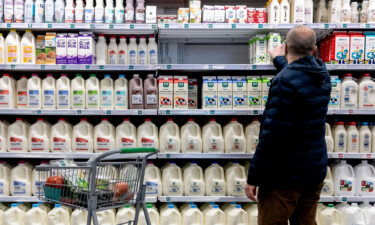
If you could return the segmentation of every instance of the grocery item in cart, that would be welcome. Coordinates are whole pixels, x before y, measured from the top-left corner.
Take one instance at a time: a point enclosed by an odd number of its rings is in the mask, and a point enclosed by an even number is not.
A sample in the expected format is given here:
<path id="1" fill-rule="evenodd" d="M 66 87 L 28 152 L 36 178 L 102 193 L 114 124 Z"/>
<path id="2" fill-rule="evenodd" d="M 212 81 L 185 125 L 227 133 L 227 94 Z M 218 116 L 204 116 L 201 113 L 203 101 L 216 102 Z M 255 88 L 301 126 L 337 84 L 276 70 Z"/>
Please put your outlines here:
<path id="1" fill-rule="evenodd" d="M 210 166 L 205 169 L 204 175 L 206 190 L 206 195 L 209 196 L 226 196 L 227 190 L 227 186 L 225 178 L 224 169 L 217 162 L 213 162 Z"/>
<path id="2" fill-rule="evenodd" d="M 199 125 L 195 122 L 193 118 L 189 118 L 188 122 L 186 124 L 182 126 L 181 131 L 181 152 L 184 153 L 201 153 L 202 151 L 202 142 L 201 129 Z"/>
<path id="3" fill-rule="evenodd" d="M 217 123 L 215 119 L 211 118 L 209 122 L 202 129 L 203 150 L 204 153 L 224 153 L 224 138 L 222 132 L 221 125 Z"/>
<path id="4" fill-rule="evenodd" d="M 223 131 L 224 135 L 225 151 L 227 153 L 245 153 L 247 145 L 246 144 L 246 140 L 243 125 L 236 120 L 238 119 L 233 119 L 225 126 L 224 127 Z"/>
<path id="5" fill-rule="evenodd" d="M 161 152 L 174 153 L 179 153 L 181 152 L 181 148 L 180 131 L 179 126 L 175 123 L 174 123 L 172 118 L 169 118 L 167 122 L 160 127 L 159 142 L 160 140 L 160 148 L 159 148 Z"/>
<path id="6" fill-rule="evenodd" d="M 183 173 L 184 191 L 184 195 L 187 196 L 204 196 L 206 191 L 205 182 L 202 168 L 195 162 L 190 162 L 184 167 L 183 168 Z"/>

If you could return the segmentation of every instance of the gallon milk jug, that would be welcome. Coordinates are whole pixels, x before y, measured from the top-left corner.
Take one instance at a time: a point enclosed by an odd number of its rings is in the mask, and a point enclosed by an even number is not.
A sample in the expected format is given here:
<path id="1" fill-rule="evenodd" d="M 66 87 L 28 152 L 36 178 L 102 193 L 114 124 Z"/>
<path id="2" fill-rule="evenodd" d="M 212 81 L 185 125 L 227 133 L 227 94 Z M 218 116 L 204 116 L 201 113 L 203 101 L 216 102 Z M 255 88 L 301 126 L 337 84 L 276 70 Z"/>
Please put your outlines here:
<path id="1" fill-rule="evenodd" d="M 32 74 L 27 83 L 27 104 L 29 108 L 35 108 L 40 109 L 41 107 L 41 80 L 37 74 Z"/>
<path id="2" fill-rule="evenodd" d="M 93 152 L 94 144 L 93 137 L 94 129 L 92 125 L 88 122 L 86 118 L 81 118 L 81 120 L 78 124 L 73 127 L 72 136 L 72 150 L 75 152 L 86 152 L 91 153 Z"/>
<path id="3" fill-rule="evenodd" d="M 126 223 L 134 220 L 135 216 L 135 208 L 133 206 L 129 205 L 125 205 L 125 206 L 117 211 L 116 220 L 116 224 L 126 224 Z"/>
<path id="4" fill-rule="evenodd" d="M 158 211 L 156 207 L 151 204 L 146 204 L 147 212 L 148 212 L 151 224 L 152 225 L 159 225 L 160 223 L 160 216 Z M 139 218 L 138 225 L 148 225 L 146 221 L 144 211 L 141 209 L 139 216 Z"/>
<path id="5" fill-rule="evenodd" d="M 319 212 L 317 218 L 318 216 L 318 219 L 319 225 L 339 225 L 343 224 L 342 222 L 341 213 L 339 210 L 335 209 L 333 204 L 329 204 L 328 207 Z"/>
<path id="6" fill-rule="evenodd" d="M 32 33 L 31 30 L 26 30 L 25 34 L 22 36 L 20 44 L 21 44 L 21 64 L 36 64 L 36 42 L 35 37 Z"/>
<path id="7" fill-rule="evenodd" d="M 25 122 L 24 122 L 22 118 L 17 118 L 15 122 L 8 127 L 7 142 L 7 148 L 9 152 L 27 152 L 28 150 L 28 139 L 29 125 Z"/>
<path id="8" fill-rule="evenodd" d="M 143 100 L 144 96 L 143 91 L 143 82 L 141 78 L 140 78 L 138 74 L 134 74 L 132 79 L 129 82 L 129 108 L 132 109 L 142 109 L 144 108 L 144 104 Z"/>
<path id="9" fill-rule="evenodd" d="M 113 81 L 108 73 L 103 77 L 105 78 L 100 81 L 100 99 L 101 97 L 100 104 L 102 109 L 114 109 L 114 96 Z"/>
<path id="10" fill-rule="evenodd" d="M 348 147 L 347 152 L 354 153 L 358 153 L 359 151 L 359 134 L 358 130 L 356 126 L 357 125 L 356 122 L 350 122 L 348 127 L 347 129 L 348 141 L 347 139 Z"/>
<path id="11" fill-rule="evenodd" d="M 70 225 L 70 215 L 69 211 L 63 208 L 60 204 L 56 204 L 54 208 L 48 214 L 48 225 Z"/>
<path id="12" fill-rule="evenodd" d="M 181 215 L 178 209 L 172 204 L 168 204 L 167 207 L 162 210 L 161 209 L 160 218 L 160 225 L 181 225 L 182 223 Z"/>
<path id="13" fill-rule="evenodd" d="M 83 79 L 81 74 L 76 74 L 76 77 L 72 80 L 71 85 L 71 99 L 72 109 L 84 109 L 86 104 L 85 101 L 85 80 Z"/>
<path id="14" fill-rule="evenodd" d="M 203 214 L 195 204 L 191 204 L 181 212 L 182 221 L 182 225 L 204 225 L 204 218 Z"/>
<path id="15" fill-rule="evenodd" d="M 241 205 L 236 205 L 235 208 L 229 209 L 226 212 L 227 221 L 227 225 L 248 225 L 248 216 L 246 212 L 241 207 Z"/>
<path id="16" fill-rule="evenodd" d="M 20 64 L 21 62 L 21 54 L 20 39 L 21 39 L 19 35 L 15 29 L 11 29 L 5 40 L 5 64 Z"/>
<path id="17" fill-rule="evenodd" d="M 250 206 L 246 208 L 246 212 L 248 216 L 249 220 L 249 225 L 258 225 L 258 208 L 256 204 L 251 204 Z"/>
<path id="18" fill-rule="evenodd" d="M 10 179 L 10 192 L 12 196 L 31 196 L 31 187 L 32 189 L 31 176 L 32 172 L 30 167 L 24 161 L 20 161 L 18 165 L 11 170 Z"/>
<path id="19" fill-rule="evenodd" d="M 323 203 L 318 203 L 316 213 L 315 219 L 317 223 L 317 225 L 320 225 L 319 216 L 320 212 L 327 208 Z"/>
<path id="20" fill-rule="evenodd" d="M 123 122 L 116 127 L 116 149 L 129 148 L 136 148 L 137 146 L 137 131 L 135 126 L 130 122 L 128 118 L 125 118 Z"/>
<path id="21" fill-rule="evenodd" d="M 159 168 L 155 166 L 152 162 L 148 162 L 148 164 L 145 169 L 145 173 L 144 182 L 146 186 L 146 195 L 149 196 L 162 196 L 162 186 L 161 173 Z"/>
<path id="22" fill-rule="evenodd" d="M 8 128 L 8 124 L 0 120 L 0 152 L 6 152 L 7 150 L 7 138 Z"/>
<path id="23" fill-rule="evenodd" d="M 332 136 L 332 133 L 330 125 L 327 122 L 325 125 L 325 138 L 327 150 L 327 152 L 333 152 L 334 150 L 334 140 Z"/>
<path id="24" fill-rule="evenodd" d="M 45 109 L 56 109 L 56 81 L 52 74 L 48 74 L 46 78 L 42 80 L 42 94 L 43 92 L 42 99 L 42 108 Z"/>
<path id="25" fill-rule="evenodd" d="M 38 206 L 40 205 L 38 204 L 33 204 L 33 206 L 26 214 L 26 221 L 25 225 L 47 225 L 48 219 L 47 212 L 46 212 Z"/>
<path id="26" fill-rule="evenodd" d="M 205 187 L 205 183 L 202 168 L 195 162 L 191 162 L 186 165 L 183 169 L 183 173 L 184 191 L 185 196 L 204 196 L 206 188 Z"/>
<path id="27" fill-rule="evenodd" d="M 100 107 L 100 83 L 98 79 L 95 74 L 90 74 L 89 80 L 88 78 L 86 81 L 86 86 L 85 84 L 86 92 L 85 90 L 86 102 L 86 109 L 99 109 Z"/>
<path id="28" fill-rule="evenodd" d="M 128 109 L 128 82 L 124 75 L 122 74 L 120 74 L 118 79 L 115 82 L 115 109 Z"/>
<path id="29" fill-rule="evenodd" d="M 32 172 L 32 194 L 35 196 L 42 195 L 44 192 L 43 186 L 49 176 L 49 175 L 48 171 L 37 171 L 35 167 Z M 43 162 L 45 161 L 41 162 L 40 166 L 48 166 L 48 162 Z"/>
<path id="30" fill-rule="evenodd" d="M 115 149 L 115 135 L 116 135 L 115 131 L 115 127 L 105 118 L 103 118 L 101 122 L 95 127 L 94 134 L 94 150 L 95 152 L 99 152 L 113 150 Z"/>
<path id="31" fill-rule="evenodd" d="M 19 208 L 17 203 L 12 203 L 10 208 L 4 212 L 3 217 L 3 219 L 4 225 L 24 225 L 26 221 L 26 213 L 20 208 Z"/>
<path id="32" fill-rule="evenodd" d="M 70 152 L 72 148 L 72 138 L 71 140 L 72 134 L 72 125 L 66 122 L 64 118 L 59 118 L 59 121 L 51 127 L 51 129 L 50 148 L 52 152 Z"/>
<path id="33" fill-rule="evenodd" d="M 209 196 L 226 196 L 227 190 L 227 185 L 225 179 L 224 169 L 217 162 L 213 162 L 210 166 L 205 169 L 204 175 L 206 187 L 206 195 Z"/>
<path id="34" fill-rule="evenodd" d="M 13 78 L 8 74 L 4 74 L 0 79 L 0 108 L 15 108 L 16 104 L 15 98 L 15 94 L 16 92 L 15 87 L 13 84 Z"/>
<path id="35" fill-rule="evenodd" d="M 87 210 L 76 209 L 72 212 L 71 217 L 71 221 L 70 225 L 87 225 L 87 217 L 88 215 Z"/>
<path id="36" fill-rule="evenodd" d="M 161 152 L 172 153 L 180 153 L 181 151 L 180 130 L 177 124 L 173 122 L 173 118 L 168 118 L 167 122 L 160 127 L 159 142 L 160 140 L 160 150 Z"/>
<path id="37" fill-rule="evenodd" d="M 369 125 L 367 122 L 363 122 L 359 130 L 359 152 L 362 153 L 371 153 L 372 140 L 371 135 L 371 131 L 368 126 Z"/>
<path id="38" fill-rule="evenodd" d="M 215 119 L 211 118 L 209 122 L 204 126 L 202 130 L 203 150 L 204 153 L 224 153 L 224 138 L 222 132 L 221 125 L 217 123 Z"/>
<path id="39" fill-rule="evenodd" d="M 114 225 L 116 220 L 114 210 L 110 209 L 108 210 L 106 210 L 98 212 L 97 213 L 98 224 L 103 225 Z"/>
<path id="40" fill-rule="evenodd" d="M 144 83 L 144 101 L 145 109 L 158 109 L 158 85 L 157 80 L 154 76 L 153 74 L 149 74 L 145 80 Z"/>
<path id="41" fill-rule="evenodd" d="M 350 225 L 354 224 L 359 225 L 366 225 L 366 219 L 364 211 L 360 208 L 359 208 L 357 203 L 353 203 L 350 205 L 351 206 L 344 209 L 343 208 L 342 215 L 342 224 L 346 225 Z"/>
<path id="42" fill-rule="evenodd" d="M 337 152 L 347 152 L 347 132 L 344 126 L 344 122 L 336 122 L 334 129 L 334 151 Z"/>
<path id="43" fill-rule="evenodd" d="M 177 166 L 175 162 L 171 162 L 162 168 L 162 181 L 163 195 L 166 196 L 183 196 L 184 190 L 184 185 L 183 181 L 181 168 Z"/>
<path id="44" fill-rule="evenodd" d="M 247 179 L 244 167 L 242 166 L 237 162 L 236 162 L 231 165 L 226 166 L 225 175 L 227 183 L 227 194 L 230 196 L 244 196 L 244 188 L 246 184 L 247 180 Z"/>
<path id="45" fill-rule="evenodd" d="M 374 225 L 375 223 L 375 208 L 374 206 L 369 204 L 368 202 L 364 201 L 364 203 L 359 206 L 364 212 L 366 217 L 367 225 Z"/>
<path id="46" fill-rule="evenodd" d="M 346 73 L 342 83 L 341 98 L 341 109 L 356 109 L 358 105 L 358 86 L 357 82 L 353 79 L 352 74 L 348 73 L 347 75 Z"/>
<path id="47" fill-rule="evenodd" d="M 204 217 L 205 225 L 226 225 L 226 216 L 224 212 L 218 207 L 220 206 L 215 204 L 211 207 L 204 211 Z"/>
<path id="48" fill-rule="evenodd" d="M 61 74 L 61 76 L 56 82 L 57 103 L 57 109 L 70 109 L 71 107 L 71 103 L 70 99 L 71 91 L 70 81 L 66 74 Z"/>
<path id="49" fill-rule="evenodd" d="M 246 128 L 245 132 L 247 147 L 247 152 L 252 153 L 254 153 L 256 149 L 257 145 L 259 141 L 260 125 L 260 123 L 258 119 L 254 119 Z"/>
<path id="50" fill-rule="evenodd" d="M 321 196 L 333 196 L 334 192 L 334 183 L 330 167 L 327 167 L 327 173 L 326 177 L 324 181 L 323 187 L 321 192 Z"/>
<path id="51" fill-rule="evenodd" d="M 181 149 L 182 153 L 201 153 L 202 151 L 202 143 L 201 130 L 200 126 L 196 123 L 195 123 L 193 118 L 189 118 L 188 122 L 184 125 L 182 126 L 181 131 Z"/>
<path id="52" fill-rule="evenodd" d="M 158 129 L 151 121 L 151 119 L 146 118 L 144 123 L 139 126 L 137 132 L 137 147 L 144 148 L 159 148 Z"/>
<path id="53" fill-rule="evenodd" d="M 227 153 L 245 153 L 246 151 L 246 140 L 244 132 L 243 125 L 236 120 L 238 119 L 232 119 L 230 123 L 229 123 L 224 127 L 225 151 Z"/>
<path id="54" fill-rule="evenodd" d="M 0 196 L 9 196 L 10 194 L 10 182 L 9 184 L 10 178 L 10 167 L 3 161 L 1 161 L 0 164 Z"/>
<path id="55" fill-rule="evenodd" d="M 375 180 L 375 169 L 373 165 L 368 164 L 367 160 L 362 160 L 362 163 L 354 167 L 356 183 L 355 185 L 356 189 L 355 191 L 356 195 L 363 196 L 375 196 L 374 186 Z"/>
<path id="56" fill-rule="evenodd" d="M 27 108 L 27 82 L 28 80 L 26 76 L 21 76 L 21 79 L 18 80 L 16 84 L 17 93 L 16 102 L 17 108 Z"/>
<path id="57" fill-rule="evenodd" d="M 346 163 L 346 160 L 341 160 L 339 164 L 335 165 L 334 168 L 333 173 L 335 190 L 334 193 L 337 196 L 352 196 L 354 195 L 355 185 L 355 175 L 352 166 Z"/>
<path id="58" fill-rule="evenodd" d="M 375 83 L 372 79 L 370 74 L 366 73 L 365 75 L 364 73 L 359 84 L 359 88 L 358 103 L 359 109 L 374 109 L 375 107 Z"/>
<path id="59" fill-rule="evenodd" d="M 50 150 L 50 124 L 46 122 L 43 118 L 38 118 L 36 123 L 30 126 L 29 131 L 29 151 L 32 152 L 49 152 Z"/>

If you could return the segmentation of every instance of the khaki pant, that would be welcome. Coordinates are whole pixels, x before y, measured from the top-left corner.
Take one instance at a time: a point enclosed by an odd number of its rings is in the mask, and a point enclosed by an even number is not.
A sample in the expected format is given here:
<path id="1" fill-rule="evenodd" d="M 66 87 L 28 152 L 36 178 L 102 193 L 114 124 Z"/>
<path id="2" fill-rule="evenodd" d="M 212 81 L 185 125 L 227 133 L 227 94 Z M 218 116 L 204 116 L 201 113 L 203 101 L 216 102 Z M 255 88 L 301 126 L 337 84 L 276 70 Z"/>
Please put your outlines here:
<path id="1" fill-rule="evenodd" d="M 259 209 L 258 222 L 259 225 L 288 225 L 288 220 L 290 220 L 290 225 L 316 225 L 316 221 L 315 221 L 317 206 L 323 184 L 319 184 L 319 185 L 286 189 L 274 189 L 266 187 L 260 187 L 257 198 L 258 198 L 258 211 Z"/>

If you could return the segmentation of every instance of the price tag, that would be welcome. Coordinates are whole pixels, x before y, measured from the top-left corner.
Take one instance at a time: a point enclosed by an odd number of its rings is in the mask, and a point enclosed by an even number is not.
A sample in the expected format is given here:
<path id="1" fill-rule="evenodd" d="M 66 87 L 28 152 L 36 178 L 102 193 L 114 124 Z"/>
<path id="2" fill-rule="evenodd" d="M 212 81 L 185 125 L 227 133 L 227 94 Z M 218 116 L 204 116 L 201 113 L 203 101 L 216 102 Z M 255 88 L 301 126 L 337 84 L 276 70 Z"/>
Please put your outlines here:
<path id="1" fill-rule="evenodd" d="M 114 25 L 113 24 L 109 24 L 109 29 L 114 29 Z"/>
<path id="2" fill-rule="evenodd" d="M 371 25 L 369 24 L 365 24 L 365 28 L 371 28 Z"/>
<path id="3" fill-rule="evenodd" d="M 12 24 L 11 23 L 7 23 L 7 28 L 11 28 L 12 26 Z"/>
<path id="4" fill-rule="evenodd" d="M 257 70 L 257 65 L 252 65 L 252 70 Z"/>
<path id="5" fill-rule="evenodd" d="M 109 115 L 113 114 L 112 113 L 112 110 L 106 110 L 106 114 Z"/>
<path id="6" fill-rule="evenodd" d="M 154 24 L 150 27 L 153 29 L 156 29 L 157 28 L 156 24 Z"/>
<path id="7" fill-rule="evenodd" d="M 130 29 L 135 29 L 135 28 L 134 24 L 131 24 L 130 27 Z"/>
<path id="8" fill-rule="evenodd" d="M 45 70 L 45 65 L 41 65 L 40 68 L 41 70 Z"/>
<path id="9" fill-rule="evenodd" d="M 75 28 L 75 24 L 70 24 L 70 29 L 74 29 Z"/>
<path id="10" fill-rule="evenodd" d="M 41 115 L 41 110 L 36 110 L 35 113 L 37 115 Z"/>
<path id="11" fill-rule="evenodd" d="M 171 111 L 170 110 L 166 110 L 166 115 L 170 115 L 171 113 Z"/>
<path id="12" fill-rule="evenodd" d="M 213 24 L 208 24 L 208 28 L 211 29 L 213 29 Z"/>
<path id="13" fill-rule="evenodd" d="M 344 158 L 344 155 L 341 153 L 336 156 L 341 159 L 342 158 Z"/>
<path id="14" fill-rule="evenodd" d="M 61 68 L 62 70 L 66 70 L 66 65 L 62 65 Z"/>
<path id="15" fill-rule="evenodd" d="M 263 29 L 263 24 L 258 24 L 258 29 Z"/>
<path id="16" fill-rule="evenodd" d="M 342 24 L 342 28 L 348 28 L 348 24 Z"/>
<path id="17" fill-rule="evenodd" d="M 236 29 L 237 28 L 237 24 L 232 24 L 231 27 L 232 29 Z"/>
<path id="18" fill-rule="evenodd" d="M 210 64 L 209 66 L 208 64 L 208 70 L 213 70 L 214 66 Z"/>
<path id="19" fill-rule="evenodd" d="M 363 157 L 364 158 L 368 159 L 372 159 L 372 154 L 364 154 Z"/>
<path id="20" fill-rule="evenodd" d="M 166 197 L 166 201 L 169 202 L 171 201 L 170 197 Z"/>
<path id="21" fill-rule="evenodd" d="M 254 112 L 254 115 L 258 115 L 259 114 L 258 110 L 254 110 L 253 114 Z"/>
<path id="22" fill-rule="evenodd" d="M 349 109 L 348 112 L 348 114 L 353 114 L 354 112 L 354 110 L 353 109 Z"/>
<path id="23" fill-rule="evenodd" d="M 12 64 L 11 67 L 11 69 L 15 69 L 16 67 L 17 66 Z"/>
<path id="24" fill-rule="evenodd" d="M 34 26 L 32 24 L 28 24 L 28 28 L 32 28 Z"/>
<path id="25" fill-rule="evenodd" d="M 100 65 L 97 67 L 101 70 L 104 70 L 105 66 L 104 68 L 104 65 Z"/>
<path id="26" fill-rule="evenodd" d="M 187 29 L 189 29 L 189 24 L 184 24 L 184 28 Z"/>
<path id="27" fill-rule="evenodd" d="M 342 197 L 341 200 L 343 202 L 347 202 L 348 201 L 347 197 Z"/>
<path id="28" fill-rule="evenodd" d="M 371 65 L 367 65 L 366 68 L 369 70 L 373 69 L 373 65 L 369 64 Z"/>
<path id="29" fill-rule="evenodd" d="M 129 70 L 133 70 L 134 68 L 134 66 L 133 65 L 129 65 L 128 68 Z"/>
<path id="30" fill-rule="evenodd" d="M 86 70 L 90 70 L 91 68 L 91 66 L 90 65 L 86 65 L 85 68 Z"/>
<path id="31" fill-rule="evenodd" d="M 210 110 L 210 115 L 215 115 L 215 110 Z"/>
<path id="32" fill-rule="evenodd" d="M 164 28 L 169 29 L 170 25 L 169 27 L 169 24 L 165 24 L 164 27 Z"/>
<path id="33" fill-rule="evenodd" d="M 327 29 L 329 29 L 329 24 L 324 24 L 324 28 Z"/>
<path id="34" fill-rule="evenodd" d="M 169 70 L 172 69 L 172 65 L 167 65 L 167 69 Z"/>
<path id="35" fill-rule="evenodd" d="M 143 115 L 143 110 L 138 110 L 137 114 L 139 115 Z"/>
<path id="36" fill-rule="evenodd" d="M 47 27 L 48 28 L 50 29 L 54 27 L 53 26 L 52 24 L 48 24 Z"/>
<path id="37" fill-rule="evenodd" d="M 95 24 L 90 24 L 90 29 L 95 29 Z"/>
<path id="38" fill-rule="evenodd" d="M 77 115 L 81 115 L 82 114 L 82 110 L 77 110 L 76 113 Z"/>

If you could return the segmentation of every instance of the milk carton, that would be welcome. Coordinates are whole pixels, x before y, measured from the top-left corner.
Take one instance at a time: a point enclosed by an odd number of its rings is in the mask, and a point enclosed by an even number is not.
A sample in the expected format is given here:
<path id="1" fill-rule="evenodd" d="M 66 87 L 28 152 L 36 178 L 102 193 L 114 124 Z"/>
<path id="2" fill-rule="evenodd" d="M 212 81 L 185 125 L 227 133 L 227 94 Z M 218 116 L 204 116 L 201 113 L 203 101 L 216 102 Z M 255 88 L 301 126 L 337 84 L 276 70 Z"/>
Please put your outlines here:
<path id="1" fill-rule="evenodd" d="M 266 35 L 257 34 L 255 37 L 255 43 L 254 52 L 256 57 L 255 58 L 254 64 L 267 64 L 267 54 L 268 56 L 267 47 L 267 39 Z"/>
<path id="2" fill-rule="evenodd" d="M 94 43 L 93 34 L 91 33 L 80 33 L 78 37 L 78 64 L 93 64 L 95 63 L 94 58 L 94 51 L 95 47 Z"/>
<path id="3" fill-rule="evenodd" d="M 58 33 L 56 37 L 56 64 L 67 64 L 67 34 L 65 33 Z"/>
<path id="4" fill-rule="evenodd" d="M 158 85 L 159 95 L 159 108 L 162 109 L 172 109 L 173 107 L 173 96 L 174 92 L 173 77 L 171 76 L 160 76 L 158 80 L 159 86 Z"/>
<path id="5" fill-rule="evenodd" d="M 188 107 L 188 80 L 187 76 L 174 76 L 174 108 L 177 109 L 187 109 Z"/>
<path id="6" fill-rule="evenodd" d="M 260 109 L 262 105 L 262 80 L 260 76 L 248 76 L 247 79 L 247 97 L 248 105 L 250 109 Z"/>
<path id="7" fill-rule="evenodd" d="M 32 152 L 49 152 L 50 146 L 50 124 L 46 123 L 43 118 L 38 118 L 37 122 L 30 126 L 29 131 L 29 151 Z"/>
<path id="8" fill-rule="evenodd" d="M 45 35 L 37 35 L 36 44 L 36 64 L 44 64 L 46 63 L 45 58 L 46 60 L 45 51 Z"/>
<path id="9" fill-rule="evenodd" d="M 10 177 L 10 192 L 12 196 L 31 196 L 32 182 L 31 178 L 32 172 L 31 168 L 24 161 L 20 161 L 18 165 L 11 170 Z"/>
<path id="10" fill-rule="evenodd" d="M 331 83 L 332 87 L 330 100 L 329 104 L 329 108 L 334 109 L 338 109 L 340 108 L 341 92 L 341 81 L 338 76 L 331 76 Z"/>
<path id="11" fill-rule="evenodd" d="M 236 7 L 234 6 L 227 5 L 226 7 L 225 5 L 225 10 L 226 18 L 225 22 L 228 23 L 236 23 Z"/>
<path id="12" fill-rule="evenodd" d="M 331 57 L 334 61 L 335 63 L 346 64 L 349 59 L 349 57 L 350 39 L 349 35 L 345 32 L 334 32 L 333 34 L 332 45 L 334 48 L 332 52 L 331 53 Z"/>
<path id="13" fill-rule="evenodd" d="M 175 162 L 171 162 L 162 168 L 162 179 L 163 195 L 166 196 L 183 196 L 184 190 L 184 185 L 183 181 L 181 168 L 177 166 Z"/>
<path id="14" fill-rule="evenodd" d="M 173 122 L 173 118 L 169 118 L 167 122 L 160 127 L 160 134 L 159 138 L 160 144 L 160 151 L 163 152 L 173 153 L 177 153 L 181 152 L 180 130 L 177 124 Z"/>
<path id="15" fill-rule="evenodd" d="M 233 93 L 233 87 L 232 78 L 229 76 L 220 76 L 217 78 L 218 82 L 218 107 L 220 109 L 232 109 L 233 107 L 232 99 Z"/>
<path id="16" fill-rule="evenodd" d="M 28 148 L 28 137 L 29 125 L 25 122 L 24 122 L 22 118 L 17 118 L 15 122 L 8 127 L 7 140 L 7 148 L 8 152 L 27 152 Z"/>
<path id="17" fill-rule="evenodd" d="M 74 33 L 68 33 L 67 36 L 67 64 L 77 64 L 78 56 L 78 34 Z"/>
<path id="18" fill-rule="evenodd" d="M 161 196 L 162 194 L 162 186 L 161 173 L 159 168 L 155 166 L 152 162 L 148 162 L 148 164 L 145 169 L 145 174 L 144 183 L 146 186 L 146 195 L 149 196 Z"/>
<path id="19" fill-rule="evenodd" d="M 204 76 L 203 78 L 202 97 L 202 108 L 205 109 L 217 109 L 218 105 L 218 85 L 216 77 L 208 76 Z"/>
<path id="20" fill-rule="evenodd" d="M 191 78 L 193 79 L 188 79 L 188 108 L 191 109 L 197 109 L 198 107 L 198 84 L 197 79 L 195 79 Z"/>
<path id="21" fill-rule="evenodd" d="M 45 40 L 45 51 L 46 59 L 45 63 L 48 64 L 56 64 L 56 33 L 48 32 L 50 33 L 46 33 Z"/>
<path id="22" fill-rule="evenodd" d="M 268 37 L 267 35 L 268 44 L 267 49 L 268 51 L 276 48 L 281 45 L 282 39 L 280 33 L 269 33 Z M 270 57 L 268 53 L 267 55 L 267 62 L 271 64 L 272 62 Z"/>
<path id="23" fill-rule="evenodd" d="M 246 109 L 248 105 L 247 102 L 247 80 L 245 76 L 239 76 L 241 77 L 234 76 L 232 77 L 233 85 L 233 108 L 236 109 Z"/>
<path id="24" fill-rule="evenodd" d="M 267 103 L 268 95 L 271 84 L 271 79 L 272 81 L 273 76 L 262 76 L 262 107 L 265 107 Z"/>
<path id="25" fill-rule="evenodd" d="M 107 151 L 115 149 L 115 135 L 116 135 L 115 131 L 115 127 L 110 123 L 109 123 L 108 119 L 104 118 L 103 118 L 101 122 L 95 127 L 94 132 L 94 151 L 96 152 L 100 152 Z"/>
<path id="26" fill-rule="evenodd" d="M 137 145 L 137 141 L 136 134 L 137 136 L 136 128 L 129 120 L 128 118 L 125 118 L 123 122 L 116 127 L 116 147 L 117 149 L 130 148 L 135 148 Z"/>
<path id="27" fill-rule="evenodd" d="M 203 8 L 203 17 L 202 19 L 203 23 L 213 23 L 215 19 L 215 7 L 210 5 L 204 5 Z"/>
<path id="28" fill-rule="evenodd" d="M 335 196 L 353 196 L 355 192 L 354 192 L 356 188 L 355 183 L 355 174 L 353 169 L 352 166 L 346 163 L 346 160 L 341 160 L 339 164 L 335 165 L 333 168 L 334 185 L 335 189 L 334 192 Z"/>
<path id="29" fill-rule="evenodd" d="M 363 63 L 364 59 L 365 45 L 365 37 L 362 33 L 358 32 L 349 32 L 350 40 L 350 56 L 349 60 L 354 64 L 358 64 Z"/>
<path id="30" fill-rule="evenodd" d="M 214 22 L 217 23 L 225 23 L 225 6 L 221 5 L 215 5 L 215 15 Z"/>
<path id="31" fill-rule="evenodd" d="M 370 64 L 374 64 L 375 62 L 375 32 L 364 32 L 366 41 L 365 44 L 365 53 L 364 55 L 366 62 Z"/>
<path id="32" fill-rule="evenodd" d="M 206 195 L 211 196 L 226 196 L 227 190 L 227 185 L 225 179 L 224 169 L 218 163 L 214 162 L 208 167 L 207 167 L 204 173 L 206 188 Z"/>
<path id="33" fill-rule="evenodd" d="M 202 168 L 195 162 L 191 162 L 186 165 L 183 169 L 183 170 L 184 192 L 185 196 L 204 196 L 205 194 L 205 183 Z"/>

